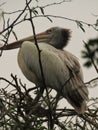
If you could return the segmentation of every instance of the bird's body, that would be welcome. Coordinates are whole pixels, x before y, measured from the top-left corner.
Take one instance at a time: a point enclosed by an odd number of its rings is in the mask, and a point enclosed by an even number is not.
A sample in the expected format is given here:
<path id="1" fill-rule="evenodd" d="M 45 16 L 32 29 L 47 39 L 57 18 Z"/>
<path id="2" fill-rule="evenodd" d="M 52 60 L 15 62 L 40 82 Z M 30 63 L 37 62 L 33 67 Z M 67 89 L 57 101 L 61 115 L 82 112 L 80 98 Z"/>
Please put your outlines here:
<path id="1" fill-rule="evenodd" d="M 44 73 L 45 80 L 47 84 L 47 85 L 52 86 L 53 86 L 54 80 L 56 85 L 56 83 L 59 75 L 57 74 L 61 74 L 64 75 L 63 72 L 66 71 L 66 76 L 68 73 L 68 71 L 67 71 L 63 62 L 58 52 L 60 51 L 55 48 L 47 44 L 43 43 L 39 44 L 38 44 L 41 51 L 41 60 Z M 37 84 L 37 83 L 42 81 L 41 71 L 40 69 L 39 60 L 38 51 L 35 45 L 34 44 L 34 43 L 26 41 L 26 42 L 23 43 L 19 52 L 18 57 L 18 62 L 20 67 L 23 71 L 24 74 L 28 79 Z M 27 72 L 33 72 L 29 75 L 28 73 L 29 76 L 27 76 Z M 57 88 L 59 88 L 59 84 L 57 84 Z M 34 76 L 32 75 L 33 73 L 34 75 Z M 55 72 L 54 74 L 52 73 Z M 33 77 L 32 79 L 30 78 Z M 24 66 L 25 64 L 25 68 Z M 25 72 L 26 70 L 26 74 Z M 35 79 L 34 77 L 35 75 Z"/>
<path id="2" fill-rule="evenodd" d="M 67 99 L 70 104 L 74 107 L 77 113 L 81 114 L 85 112 L 86 108 L 86 102 L 88 99 L 88 91 L 83 81 L 83 76 L 81 68 L 77 58 L 73 55 L 67 51 L 62 50 L 62 49 L 67 43 L 68 38 L 69 40 L 69 30 L 56 27 L 46 31 L 43 33 L 36 35 L 39 48 L 41 51 L 40 56 L 41 54 L 41 60 L 45 82 L 46 87 L 50 87 L 56 90 L 62 96 Z M 33 41 L 34 41 L 33 37 L 30 37 L 23 39 L 10 44 L 0 48 L 6 50 L 13 49 L 19 47 L 20 47 L 20 49 L 18 55 L 18 63 L 20 68 L 27 79 L 32 82 L 38 85 L 42 83 L 42 78 L 40 66 L 39 61 L 38 49 L 37 48 Z"/>
<path id="3" fill-rule="evenodd" d="M 58 92 L 64 97 L 65 97 L 72 106 L 75 107 L 76 111 L 79 113 L 83 113 L 86 108 L 86 101 L 84 101 L 84 99 L 88 100 L 87 97 L 88 92 L 83 82 L 83 77 L 79 63 L 77 58 L 67 51 L 62 51 L 55 48 L 45 43 L 40 43 L 42 44 L 38 44 L 41 51 L 41 59 L 45 81 L 46 87 L 50 87 L 54 89 Z M 42 80 L 42 78 L 41 71 L 39 61 L 38 51 L 35 44 L 31 42 L 27 41 L 23 43 L 20 49 L 18 56 L 18 62 L 21 69 L 23 73 L 27 78 L 27 79 L 36 84 L 41 84 Z M 85 103 L 85 107 L 84 105 Z M 83 107 L 80 107 L 81 106 Z"/>

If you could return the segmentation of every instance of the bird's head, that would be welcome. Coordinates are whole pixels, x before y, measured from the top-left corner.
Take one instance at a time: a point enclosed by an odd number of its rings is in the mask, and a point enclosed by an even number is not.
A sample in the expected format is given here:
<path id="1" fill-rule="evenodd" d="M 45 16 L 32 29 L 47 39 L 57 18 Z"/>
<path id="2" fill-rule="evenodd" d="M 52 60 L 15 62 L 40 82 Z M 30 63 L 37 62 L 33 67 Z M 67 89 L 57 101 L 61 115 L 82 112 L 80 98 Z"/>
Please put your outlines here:
<path id="1" fill-rule="evenodd" d="M 49 29 L 42 33 L 40 33 L 40 37 L 42 34 L 45 39 L 42 39 L 42 43 L 43 41 L 53 46 L 58 49 L 63 49 L 67 44 L 70 37 L 70 30 L 68 29 L 66 29 L 58 27 L 53 27 Z"/>
<path id="2" fill-rule="evenodd" d="M 63 49 L 67 44 L 70 37 L 70 30 L 68 29 L 66 29 L 58 27 L 53 27 L 49 29 L 48 29 L 45 31 L 41 33 L 37 34 L 36 33 L 36 38 L 38 43 L 44 42 L 53 46 L 58 49 Z M 25 41 L 32 41 L 33 43 L 34 39 L 34 36 L 30 36 L 25 38 L 24 38 L 20 40 L 18 40 L 14 42 L 1 47 L 0 46 L 0 50 L 8 50 L 17 48 L 21 47 L 21 44 Z"/>

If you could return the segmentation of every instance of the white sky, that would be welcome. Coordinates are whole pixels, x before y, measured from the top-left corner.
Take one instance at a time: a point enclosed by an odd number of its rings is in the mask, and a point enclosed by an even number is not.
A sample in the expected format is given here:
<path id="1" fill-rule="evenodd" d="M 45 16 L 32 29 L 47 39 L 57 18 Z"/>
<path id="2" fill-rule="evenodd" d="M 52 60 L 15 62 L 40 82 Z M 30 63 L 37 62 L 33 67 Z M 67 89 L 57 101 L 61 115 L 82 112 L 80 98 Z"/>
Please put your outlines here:
<path id="1" fill-rule="evenodd" d="M 83 48 L 83 42 L 81 41 L 88 41 L 89 38 L 95 38 L 98 36 L 98 32 L 91 28 L 89 28 L 85 26 L 84 27 L 86 30 L 85 34 L 81 29 L 77 28 L 77 27 L 76 23 L 67 20 L 59 19 L 53 19 L 53 23 L 52 23 L 45 18 L 38 18 L 34 20 L 36 31 L 36 32 L 40 32 L 45 30 L 53 26 L 60 26 L 64 28 L 68 28 L 71 29 L 72 33 L 72 37 L 69 42 L 69 45 L 65 48 L 79 58 L 81 64 L 83 68 L 84 77 L 85 81 L 88 81 L 93 78 L 97 76 L 97 75 L 96 71 L 92 68 L 88 69 L 84 68 L 83 65 L 84 60 L 82 59 L 81 58 L 81 53 L 80 53 Z M 92 24 L 96 22 L 97 17 L 95 17 L 91 14 L 97 14 L 98 16 L 98 0 L 72 0 L 72 2 L 66 2 L 60 5 L 48 7 L 45 10 L 45 14 L 56 15 L 57 15 L 70 18 L 73 19 L 80 20 L 84 21 L 88 23 L 92 23 Z M 1 58 L 0 56 L 0 76 L 8 78 L 9 80 L 11 79 L 10 75 L 11 73 L 16 74 L 20 79 L 28 85 L 26 86 L 31 86 L 32 84 L 24 77 L 19 68 L 17 62 L 17 56 L 18 48 L 17 50 L 13 50 L 4 52 L 2 56 Z M 23 8 L 25 4 L 25 0 L 19 0 L 21 1 L 15 0 L 5 0 L 6 4 L 2 6 L 2 9 L 7 12 L 7 11 L 10 12 L 20 9 L 24 9 Z M 31 27 L 29 23 L 23 23 L 14 28 L 16 29 L 15 30 L 19 39 L 33 34 L 32 33 Z M 59 1 L 57 0 L 40 0 L 40 5 L 46 5 L 50 3 L 57 2 Z M 90 89 L 90 97 L 94 96 L 98 96 L 97 92 L 98 90 L 97 86 L 96 88 L 92 89 Z M 8 42 L 11 42 L 15 39 L 12 37 L 10 37 L 10 41 Z M 0 87 L 4 87 L 4 83 L 0 83 Z M 16 16 L 15 15 L 11 17 L 12 21 Z M 4 2 L 4 0 L 0 0 L 0 3 Z M 1 31 L 1 27 L 0 29 Z"/>

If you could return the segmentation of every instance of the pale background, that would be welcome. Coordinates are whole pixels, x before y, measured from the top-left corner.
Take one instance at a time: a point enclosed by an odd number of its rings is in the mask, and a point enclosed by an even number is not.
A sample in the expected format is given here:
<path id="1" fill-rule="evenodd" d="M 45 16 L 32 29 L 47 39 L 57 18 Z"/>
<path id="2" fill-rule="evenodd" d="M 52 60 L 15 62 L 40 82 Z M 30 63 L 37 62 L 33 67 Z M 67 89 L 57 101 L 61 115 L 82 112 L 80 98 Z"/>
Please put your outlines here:
<path id="1" fill-rule="evenodd" d="M 85 82 L 90 80 L 93 78 L 97 77 L 97 74 L 94 68 L 92 68 L 88 69 L 83 67 L 84 60 L 82 59 L 81 58 L 81 51 L 83 48 L 83 40 L 87 42 L 89 38 L 94 38 L 98 37 L 98 32 L 97 32 L 93 29 L 86 26 L 84 26 L 84 27 L 86 31 L 85 33 L 80 29 L 77 27 L 76 23 L 67 20 L 59 19 L 54 19 L 53 17 L 53 23 L 52 23 L 45 18 L 37 18 L 34 20 L 36 31 L 36 33 L 41 32 L 47 29 L 48 28 L 55 26 L 61 26 L 61 27 L 70 29 L 72 32 L 72 37 L 69 42 L 68 46 L 65 48 L 79 58 L 80 62 L 81 65 L 83 69 L 84 77 Z M 56 5 L 49 7 L 48 6 L 45 10 L 45 14 L 56 15 L 57 15 L 70 18 L 73 19 L 85 21 L 85 22 L 93 24 L 97 21 L 96 20 L 98 17 L 93 16 L 93 14 L 94 14 L 98 15 L 98 0 L 72 0 L 72 2 L 66 2 L 60 5 Z M 17 56 L 18 48 L 17 50 L 13 50 L 4 52 L 2 56 L 1 58 L 0 56 L 0 77 L 4 77 L 8 79 L 9 80 L 11 80 L 10 74 L 12 73 L 17 75 L 18 77 L 22 79 L 22 82 L 26 83 L 28 87 L 34 86 L 24 77 L 24 76 L 21 72 L 18 66 L 17 61 Z M 25 0 L 5 0 L 6 4 L 1 7 L 1 9 L 7 12 L 11 12 L 19 9 L 23 9 L 25 4 Z M 30 24 L 31 23 L 26 22 L 23 24 L 21 24 L 15 27 L 14 31 L 15 31 L 19 39 L 20 39 L 27 36 L 32 35 L 32 30 Z M 98 87 L 90 89 L 89 88 L 90 94 L 89 98 L 98 96 Z M 39 6 L 40 5 L 46 5 L 50 3 L 56 2 L 60 2 L 57 0 L 39 0 L 40 2 Z M 5 87 L 5 84 L 2 82 L 0 82 L 0 87 Z M 10 37 L 9 43 L 10 42 L 14 41 L 14 37 Z M 12 21 L 16 16 L 15 15 L 11 17 Z M 0 0 L 0 5 L 3 1 L 4 3 L 4 0 Z M 2 21 L 0 21 L 0 24 L 2 24 Z M 1 27 L 0 29 L 1 31 Z"/>

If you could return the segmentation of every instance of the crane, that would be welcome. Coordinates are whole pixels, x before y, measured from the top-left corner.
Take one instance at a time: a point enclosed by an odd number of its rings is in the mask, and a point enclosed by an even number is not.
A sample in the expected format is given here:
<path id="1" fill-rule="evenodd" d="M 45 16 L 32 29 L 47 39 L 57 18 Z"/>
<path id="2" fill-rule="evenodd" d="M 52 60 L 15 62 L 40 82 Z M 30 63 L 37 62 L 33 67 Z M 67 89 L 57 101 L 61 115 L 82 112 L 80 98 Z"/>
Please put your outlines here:
<path id="1" fill-rule="evenodd" d="M 68 29 L 63 28 L 59 27 L 52 27 L 41 33 L 37 34 L 36 35 L 37 42 L 40 50 L 41 50 L 41 60 L 43 71 L 43 75 L 44 73 L 46 87 L 49 87 L 56 90 L 62 96 L 67 99 L 68 102 L 74 107 L 75 111 L 79 114 L 83 114 L 87 108 L 87 101 L 89 100 L 88 95 L 88 90 L 84 83 L 83 79 L 83 75 L 81 67 L 79 63 L 78 58 L 69 52 L 63 49 L 67 44 L 70 37 L 70 30 Z M 20 48 L 18 54 L 18 63 L 21 70 L 27 79 L 37 85 L 42 83 L 42 77 L 39 62 L 38 50 L 35 44 L 34 43 L 34 36 L 30 36 L 17 41 L 16 41 L 1 47 L 0 50 L 8 50 L 18 48 Z"/>

